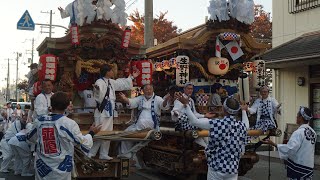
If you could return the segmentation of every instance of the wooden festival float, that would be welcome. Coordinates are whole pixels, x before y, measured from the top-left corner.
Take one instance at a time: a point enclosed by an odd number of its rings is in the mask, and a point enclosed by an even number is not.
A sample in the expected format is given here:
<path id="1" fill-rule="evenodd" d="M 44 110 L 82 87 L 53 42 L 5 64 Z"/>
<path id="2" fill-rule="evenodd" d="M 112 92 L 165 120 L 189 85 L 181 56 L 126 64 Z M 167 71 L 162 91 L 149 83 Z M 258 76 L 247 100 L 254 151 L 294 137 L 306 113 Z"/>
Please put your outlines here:
<path id="1" fill-rule="evenodd" d="M 126 77 L 131 69 L 139 69 L 141 74 L 133 84 L 137 87 L 127 94 L 130 98 L 139 95 L 141 85 L 148 83 L 154 83 L 156 95 L 164 96 L 168 87 L 173 84 L 177 85 L 181 90 L 184 82 L 191 81 L 195 85 L 194 92 L 198 112 L 203 113 L 213 110 L 219 113 L 220 107 L 211 108 L 207 105 L 211 86 L 215 82 L 220 82 L 230 95 L 238 92 L 237 84 L 239 76 L 246 70 L 252 75 L 253 84 L 260 84 L 263 79 L 261 64 L 254 65 L 250 60 L 255 55 L 266 51 L 271 46 L 257 43 L 249 33 L 249 26 L 233 19 L 221 23 L 209 21 L 205 24 L 191 29 L 168 41 L 146 50 L 139 45 L 130 43 L 126 40 L 128 29 L 123 30 L 116 24 L 106 21 L 95 21 L 90 24 L 77 27 L 71 27 L 69 32 L 63 38 L 46 38 L 37 49 L 41 55 L 39 63 L 39 80 L 35 85 L 35 91 L 42 79 L 50 77 L 55 83 L 55 91 L 63 91 L 68 93 L 74 105 L 74 113 L 68 115 L 77 122 L 84 134 L 94 120 L 93 113 L 85 113 L 81 112 L 83 104 L 77 92 L 89 88 L 99 76 L 100 67 L 105 64 L 111 65 L 117 77 Z M 188 177 L 201 175 L 207 173 L 207 167 L 204 149 L 194 143 L 194 138 L 208 136 L 208 131 L 189 131 L 181 132 L 175 130 L 175 123 L 171 121 L 170 111 L 162 112 L 160 132 L 153 130 L 147 130 L 135 132 L 124 132 L 123 130 L 131 124 L 131 110 L 126 109 L 124 104 L 117 102 L 117 111 L 118 117 L 114 117 L 114 131 L 108 132 L 100 132 L 94 139 L 111 140 L 110 155 L 116 157 L 119 141 L 142 141 L 150 143 L 140 151 L 143 161 L 147 167 L 154 168 L 168 174 L 180 177 Z M 124 178 L 129 176 L 130 168 L 130 160 L 124 158 L 115 158 L 111 161 L 87 158 L 81 151 L 76 148 L 75 159 L 75 172 L 73 176 L 77 178 L 96 178 L 103 177 Z M 243 175 L 253 167 L 254 163 L 258 162 L 258 155 L 253 152 L 246 152 L 240 160 L 239 175 Z M 225 47 L 231 42 L 238 46 L 237 50 L 232 50 L 236 55 L 241 46 L 243 54 L 234 60 Z M 219 42 L 221 57 L 216 57 L 216 46 Z M 260 135 L 255 131 L 250 131 L 249 135 Z"/>
<path id="2" fill-rule="evenodd" d="M 155 93 L 161 96 L 165 95 L 165 89 L 171 84 L 175 84 L 182 90 L 184 82 L 191 81 L 194 85 L 194 96 L 198 112 L 203 113 L 213 110 L 218 113 L 222 107 L 214 107 L 212 110 L 208 105 L 208 99 L 210 95 L 210 86 L 216 82 L 221 83 L 230 96 L 238 92 L 238 79 L 243 72 L 247 71 L 250 78 L 250 90 L 255 88 L 262 84 L 264 79 L 263 74 L 265 70 L 258 67 L 258 65 L 253 66 L 255 61 L 250 61 L 254 56 L 263 52 L 272 47 L 269 45 L 257 43 L 249 33 L 249 25 L 244 24 L 234 19 L 228 21 L 218 22 L 208 21 L 207 23 L 191 29 L 164 43 L 147 49 L 147 57 L 154 60 L 155 66 L 155 71 L 153 74 L 153 84 L 156 84 L 155 89 Z M 175 130 L 175 123 L 171 121 L 171 114 L 168 112 L 162 114 L 161 121 L 161 129 L 162 136 L 161 140 L 150 142 L 147 147 L 142 149 L 143 155 L 143 159 L 147 167 L 154 168 L 164 173 L 185 178 L 198 176 L 206 178 L 207 166 L 206 159 L 203 148 L 193 142 L 196 137 L 208 137 L 208 131 L 193 130 L 181 132 Z M 239 169 L 239 175 L 242 176 L 247 173 L 259 159 L 257 153 L 247 151 L 241 158 Z M 240 57 L 233 60 L 233 58 L 226 48 L 231 41 L 237 47 L 242 49 L 243 53 Z M 248 133 L 251 136 L 261 135 L 259 131 L 252 130 Z M 222 57 L 216 57 L 216 48 L 220 51 Z M 236 52 L 236 50 L 231 47 L 231 51 Z M 246 100 L 250 96 L 246 93 Z M 255 118 L 251 123 L 251 125 L 255 123 Z M 257 93 L 253 90 L 252 95 Z"/>
<path id="3" fill-rule="evenodd" d="M 99 76 L 100 68 L 105 64 L 111 65 L 117 77 L 127 77 L 128 70 L 130 61 L 132 57 L 141 55 L 145 51 L 138 44 L 128 43 L 125 39 L 126 33 L 131 32 L 127 29 L 123 30 L 116 24 L 106 21 L 95 21 L 89 25 L 79 26 L 76 33 L 78 37 L 77 43 L 71 42 L 72 36 L 72 28 L 63 38 L 46 38 L 37 49 L 41 57 L 39 63 L 40 67 L 39 76 L 43 76 L 36 84 L 45 78 L 49 78 L 55 82 L 55 91 L 63 91 L 68 93 L 74 106 L 74 112 L 68 116 L 77 122 L 84 134 L 94 122 L 93 113 L 81 113 L 83 103 L 77 92 L 91 87 Z M 129 177 L 130 165 L 129 159 L 121 158 L 123 159 L 115 158 L 110 161 L 94 158 L 92 159 L 85 156 L 80 150 L 76 148 L 75 158 L 76 170 L 74 177 L 79 178 L 97 178 L 101 177 L 124 178 Z M 125 140 L 128 141 L 149 141 L 161 139 L 161 134 L 152 130 L 147 130 L 136 132 L 124 132 L 123 130 L 131 124 L 128 124 L 131 118 L 131 111 L 118 107 L 119 116 L 114 118 L 114 131 L 110 132 L 99 132 L 99 134 L 95 135 L 94 139 L 111 140 L 110 156 L 116 157 L 119 141 Z M 56 64 L 52 67 L 50 63 Z"/>

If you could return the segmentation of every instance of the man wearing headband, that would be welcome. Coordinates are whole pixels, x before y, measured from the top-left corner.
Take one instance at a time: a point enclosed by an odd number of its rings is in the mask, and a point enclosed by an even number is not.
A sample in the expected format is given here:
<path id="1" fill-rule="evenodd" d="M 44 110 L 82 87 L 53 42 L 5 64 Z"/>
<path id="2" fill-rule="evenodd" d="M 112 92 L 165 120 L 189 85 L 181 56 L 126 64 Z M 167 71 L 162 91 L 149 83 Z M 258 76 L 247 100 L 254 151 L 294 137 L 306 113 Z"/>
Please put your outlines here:
<path id="1" fill-rule="evenodd" d="M 271 129 L 275 129 L 277 126 L 275 118 L 276 113 L 279 112 L 280 105 L 275 98 L 270 97 L 269 94 L 269 88 L 266 86 L 262 86 L 260 89 L 260 93 L 261 97 L 255 100 L 254 104 L 247 110 L 251 113 L 249 114 L 255 114 L 256 112 L 257 116 L 256 124 L 254 128 L 254 129 L 258 129 L 264 132 Z"/>
<path id="2" fill-rule="evenodd" d="M 154 94 L 154 89 L 151 84 L 147 84 L 142 87 L 143 95 L 133 98 L 127 98 L 123 93 L 119 93 L 121 98 L 126 104 L 128 104 L 130 109 L 138 108 L 137 118 L 135 116 L 135 123 L 129 126 L 125 131 L 137 131 L 145 129 L 159 129 L 160 125 L 161 110 L 169 110 L 170 106 L 168 102 L 172 96 L 168 96 L 164 99 Z M 135 146 L 135 142 L 129 141 L 122 141 L 120 151 L 119 157 L 125 157 L 130 158 L 135 155 L 135 151 L 136 152 L 144 146 L 138 145 L 140 146 Z"/>
<path id="3" fill-rule="evenodd" d="M 287 167 L 287 177 L 290 179 L 312 179 L 313 174 L 314 162 L 314 153 L 315 148 L 316 138 L 317 137 L 315 132 L 309 125 L 310 120 L 312 120 L 312 114 L 310 109 L 306 107 L 301 106 L 297 115 L 296 122 L 300 127 L 295 131 L 294 131 L 287 144 L 276 144 L 270 140 L 265 140 L 264 143 L 273 145 L 273 146 L 277 147 L 279 153 L 279 157 L 287 161 L 286 165 Z"/>
<path id="4" fill-rule="evenodd" d="M 120 91 L 129 90 L 133 87 L 132 80 L 135 78 L 141 73 L 138 71 L 133 72 L 128 78 L 119 78 L 115 80 L 113 79 L 115 75 L 114 71 L 110 65 L 106 65 L 100 68 L 100 72 L 101 78 L 96 81 L 94 85 L 94 96 L 97 103 L 97 107 L 94 112 L 95 126 L 102 125 L 101 131 L 113 131 L 113 119 L 115 107 L 115 103 L 116 97 L 115 91 Z M 99 159 L 111 160 L 113 158 L 109 156 L 110 141 L 98 140 L 94 142 L 93 146 L 88 154 L 89 157 L 94 157 L 97 153 L 100 148 L 99 154 L 100 153 Z"/>
<path id="5" fill-rule="evenodd" d="M 191 126 L 189 123 L 185 108 L 182 107 L 184 106 L 179 100 L 175 100 L 174 102 L 174 106 L 171 112 L 172 118 L 172 120 L 176 122 L 176 130 L 182 131 L 189 130 L 193 130 L 197 129 L 197 127 Z M 216 115 L 212 113 L 206 113 L 205 115 L 201 114 L 199 114 L 196 110 L 194 101 L 191 97 L 191 96 L 193 92 L 193 83 L 189 82 L 185 84 L 184 88 L 184 92 L 183 94 L 179 93 L 181 97 L 187 98 L 189 101 L 189 105 L 191 109 L 191 110 L 197 118 L 212 118 Z M 205 138 L 197 138 L 195 142 L 200 145 L 206 147 L 207 143 L 207 139 Z"/>
<path id="6" fill-rule="evenodd" d="M 245 149 L 245 145 L 246 141 L 247 131 L 249 127 L 249 123 L 248 118 L 246 113 L 247 105 L 240 105 L 238 101 L 233 98 L 227 98 L 223 104 L 225 115 L 223 119 L 214 119 L 202 118 L 198 119 L 191 110 L 188 100 L 182 97 L 177 95 L 177 99 L 184 104 L 187 116 L 191 125 L 198 127 L 202 129 L 209 130 L 209 143 L 205 150 L 205 153 L 207 157 L 208 171 L 207 175 L 207 179 L 221 180 L 224 179 L 233 180 L 237 180 L 238 176 L 238 170 L 240 158 Z M 238 121 L 234 116 L 238 113 L 241 108 L 242 112 L 242 121 Z"/>

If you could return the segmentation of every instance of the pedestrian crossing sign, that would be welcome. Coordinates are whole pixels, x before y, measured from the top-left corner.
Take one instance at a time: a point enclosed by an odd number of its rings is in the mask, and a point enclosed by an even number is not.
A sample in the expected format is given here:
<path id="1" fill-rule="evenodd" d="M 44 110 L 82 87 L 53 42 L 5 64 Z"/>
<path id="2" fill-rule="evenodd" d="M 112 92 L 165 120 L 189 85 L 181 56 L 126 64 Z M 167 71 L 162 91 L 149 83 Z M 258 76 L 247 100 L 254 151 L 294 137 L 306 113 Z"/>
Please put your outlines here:
<path id="1" fill-rule="evenodd" d="M 20 19 L 17 24 L 17 29 L 20 30 L 29 30 L 33 31 L 35 28 L 35 24 L 32 19 L 28 11 L 27 9 Z"/>

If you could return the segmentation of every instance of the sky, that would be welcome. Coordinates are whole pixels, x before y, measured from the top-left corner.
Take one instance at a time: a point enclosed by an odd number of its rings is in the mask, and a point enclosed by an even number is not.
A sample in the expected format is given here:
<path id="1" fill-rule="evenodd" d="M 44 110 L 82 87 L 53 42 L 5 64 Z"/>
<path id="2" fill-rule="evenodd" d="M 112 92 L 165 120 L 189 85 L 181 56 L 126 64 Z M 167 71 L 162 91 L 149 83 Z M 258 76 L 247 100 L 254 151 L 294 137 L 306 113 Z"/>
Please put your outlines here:
<path id="1" fill-rule="evenodd" d="M 49 32 L 48 28 L 42 28 L 36 24 L 35 31 L 17 30 L 17 23 L 27 9 L 32 19 L 36 23 L 49 24 L 50 16 L 48 12 L 51 10 L 53 11 L 52 20 L 54 25 L 59 25 L 67 27 L 69 23 L 69 18 L 61 19 L 60 14 L 57 8 L 61 6 L 63 8 L 73 1 L 71 0 L 10 0 L 0 6 L 0 14 L 2 25 L 0 29 L 0 47 L 0 72 L 2 72 L 0 76 L 0 88 L 5 87 L 6 86 L 7 64 L 9 58 L 10 74 L 10 84 L 15 83 L 17 63 L 16 58 L 16 53 L 21 53 L 21 56 L 18 61 L 18 75 L 20 79 L 24 79 L 24 75 L 28 73 L 28 58 L 31 58 L 32 41 L 33 37 L 35 41 L 34 52 L 34 62 L 38 63 L 39 57 L 36 49 L 49 34 L 40 32 Z M 154 16 L 159 15 L 159 12 L 164 12 L 168 11 L 167 19 L 174 22 L 174 24 L 183 31 L 202 24 L 205 22 L 205 17 L 209 16 L 207 9 L 210 0 L 154 0 Z M 130 14 L 136 9 L 144 15 L 144 0 L 125 0 L 127 2 L 127 13 Z M 264 6 L 265 11 L 272 12 L 272 0 L 254 0 L 256 4 L 260 4 Z M 52 38 L 63 37 L 66 29 L 56 27 L 53 30 Z"/>

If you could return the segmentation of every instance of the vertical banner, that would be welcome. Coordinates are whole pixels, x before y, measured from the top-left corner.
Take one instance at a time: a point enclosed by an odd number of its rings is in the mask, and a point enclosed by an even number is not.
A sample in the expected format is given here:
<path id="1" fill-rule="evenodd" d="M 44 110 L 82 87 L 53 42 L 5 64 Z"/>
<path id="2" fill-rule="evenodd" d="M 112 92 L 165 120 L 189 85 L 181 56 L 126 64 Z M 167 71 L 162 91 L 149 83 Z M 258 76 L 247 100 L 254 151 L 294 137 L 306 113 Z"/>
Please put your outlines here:
<path id="1" fill-rule="evenodd" d="M 79 31 L 78 27 L 75 23 L 75 25 L 72 25 L 71 28 L 71 35 L 72 45 L 78 45 L 80 44 Z"/>
<path id="2" fill-rule="evenodd" d="M 177 56 L 176 59 L 177 64 L 176 73 L 176 85 L 180 87 L 183 87 L 185 83 L 189 82 L 189 57 L 187 56 Z"/>
<path id="3" fill-rule="evenodd" d="M 253 74 L 252 72 L 253 80 L 253 87 L 258 88 L 259 88 L 264 85 L 265 85 L 265 61 L 263 60 L 255 60 L 253 63 Z"/>
<path id="4" fill-rule="evenodd" d="M 56 79 L 57 71 L 57 65 L 58 61 L 56 56 L 49 54 L 45 54 L 40 56 L 39 65 L 39 72 L 38 70 L 39 81 L 43 81 L 45 79 L 49 79 L 53 81 L 57 80 Z"/>
<path id="5" fill-rule="evenodd" d="M 140 75 L 135 78 L 136 82 L 137 83 L 134 83 L 135 86 L 139 86 L 140 87 L 146 84 L 151 84 L 152 82 L 152 68 L 153 64 L 149 61 L 151 60 L 143 60 L 139 61 L 135 61 L 135 62 L 131 64 L 133 69 L 136 69 L 140 71 Z"/>

